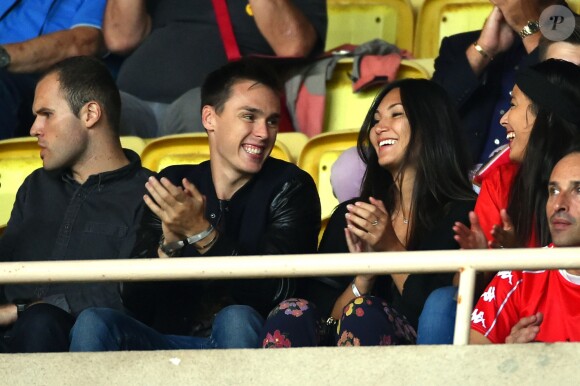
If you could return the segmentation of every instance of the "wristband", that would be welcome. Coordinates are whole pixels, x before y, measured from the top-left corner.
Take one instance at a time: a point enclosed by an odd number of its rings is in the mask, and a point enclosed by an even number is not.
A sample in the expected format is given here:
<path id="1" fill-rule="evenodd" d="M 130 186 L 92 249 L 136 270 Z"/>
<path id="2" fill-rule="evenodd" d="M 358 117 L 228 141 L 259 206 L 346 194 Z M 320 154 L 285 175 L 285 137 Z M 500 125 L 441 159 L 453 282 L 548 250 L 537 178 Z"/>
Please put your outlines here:
<path id="1" fill-rule="evenodd" d="M 473 43 L 475 50 L 485 58 L 491 60 L 495 59 L 490 55 L 479 45 L 477 41 Z"/>
<path id="2" fill-rule="evenodd" d="M 201 246 L 194 245 L 195 248 L 199 251 L 201 251 L 211 247 L 217 240 L 219 233 L 216 231 L 213 238 L 208 242 L 205 245 Z"/>
<path id="3" fill-rule="evenodd" d="M 180 250 L 186 245 L 190 245 L 198 242 L 204 239 L 211 234 L 214 229 L 213 225 L 210 224 L 209 228 L 199 233 L 186 238 L 186 239 L 164 244 L 165 239 L 163 233 L 160 240 L 159 247 L 164 253 L 171 257 L 174 257 L 176 253 Z"/>
<path id="4" fill-rule="evenodd" d="M 354 280 L 351 285 L 351 289 L 353 293 L 356 297 L 360 297 L 363 296 L 360 292 L 356 286 Z"/>

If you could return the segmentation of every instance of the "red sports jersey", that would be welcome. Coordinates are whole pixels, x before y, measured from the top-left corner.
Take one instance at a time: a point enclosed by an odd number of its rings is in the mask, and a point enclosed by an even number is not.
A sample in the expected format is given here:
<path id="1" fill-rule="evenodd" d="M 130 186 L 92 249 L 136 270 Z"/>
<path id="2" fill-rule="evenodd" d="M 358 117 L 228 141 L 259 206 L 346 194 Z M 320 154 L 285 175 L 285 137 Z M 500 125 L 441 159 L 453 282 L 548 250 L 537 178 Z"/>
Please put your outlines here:
<path id="1" fill-rule="evenodd" d="M 491 233 L 493 225 L 502 225 L 500 210 L 508 207 L 510 192 L 516 175 L 519 169 L 518 165 L 514 163 L 506 163 L 494 168 L 484 177 L 474 210 L 478 217 L 481 228 L 484 233 L 487 240 L 489 241 L 493 240 Z M 530 247 L 536 247 L 536 240 L 534 228 L 527 246 Z"/>
<path id="2" fill-rule="evenodd" d="M 471 321 L 471 328 L 481 333 L 494 343 L 504 343 L 512 328 L 521 318 L 533 315 L 537 312 L 543 313 L 543 321 L 535 341 L 546 342 L 580 341 L 580 277 L 567 274 L 564 270 L 550 270 L 546 271 L 502 271 L 497 274 L 481 296 L 472 314 Z"/>

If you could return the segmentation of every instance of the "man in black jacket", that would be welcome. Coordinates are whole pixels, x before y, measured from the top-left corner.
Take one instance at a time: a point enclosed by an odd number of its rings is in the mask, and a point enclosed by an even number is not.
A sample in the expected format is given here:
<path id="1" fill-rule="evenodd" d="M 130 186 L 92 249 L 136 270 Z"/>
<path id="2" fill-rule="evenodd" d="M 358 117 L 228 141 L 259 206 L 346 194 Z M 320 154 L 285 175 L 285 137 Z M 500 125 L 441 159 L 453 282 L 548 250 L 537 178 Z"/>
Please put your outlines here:
<path id="1" fill-rule="evenodd" d="M 174 166 L 163 170 L 157 178 L 150 178 L 146 185 L 149 194 L 143 198 L 150 210 L 144 216 L 134 253 L 135 257 L 152 257 L 260 255 L 316 252 L 318 234 L 320 226 L 320 204 L 314 182 L 309 175 L 292 164 L 269 157 L 276 139 L 280 110 L 278 81 L 270 70 L 254 60 L 245 59 L 227 65 L 209 75 L 202 86 L 202 122 L 209 136 L 210 160 L 198 165 Z M 124 284 L 124 303 L 143 323 L 114 310 L 93 308 L 82 313 L 73 329 L 71 351 L 88 351 L 249 347 L 258 347 L 257 336 L 266 312 L 281 300 L 292 294 L 288 279 L 262 279 L 258 280 L 230 280 Z"/>
<path id="2" fill-rule="evenodd" d="M 98 60 L 87 57 L 73 57 L 56 64 L 40 79 L 36 88 L 33 109 L 36 119 L 29 132 L 37 138 L 43 166 L 29 175 L 19 189 L 11 216 L 0 243 L 0 261 L 6 262 L 129 258 L 136 238 L 136 228 L 144 208 L 141 198 L 145 191 L 143 185 L 152 173 L 141 166 L 139 156 L 132 151 L 122 149 L 119 137 L 120 97 L 118 90 L 107 68 Z M 68 351 L 70 330 L 77 314 L 86 308 L 98 306 L 123 309 L 118 283 L 43 283 L 39 284 L 13 284 L 0 287 L 0 326 L 6 330 L 0 340 L 5 342 L 9 352 L 35 352 Z"/>

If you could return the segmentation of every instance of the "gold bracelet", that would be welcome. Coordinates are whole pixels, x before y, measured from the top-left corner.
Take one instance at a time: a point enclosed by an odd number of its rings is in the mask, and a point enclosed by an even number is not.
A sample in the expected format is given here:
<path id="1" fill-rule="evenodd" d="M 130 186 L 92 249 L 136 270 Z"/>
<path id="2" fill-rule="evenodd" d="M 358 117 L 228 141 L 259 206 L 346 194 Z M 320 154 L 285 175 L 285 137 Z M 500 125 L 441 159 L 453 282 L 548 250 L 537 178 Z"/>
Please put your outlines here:
<path id="1" fill-rule="evenodd" d="M 479 45 L 477 41 L 473 43 L 475 50 L 485 58 L 491 60 L 495 59 L 490 55 Z"/>

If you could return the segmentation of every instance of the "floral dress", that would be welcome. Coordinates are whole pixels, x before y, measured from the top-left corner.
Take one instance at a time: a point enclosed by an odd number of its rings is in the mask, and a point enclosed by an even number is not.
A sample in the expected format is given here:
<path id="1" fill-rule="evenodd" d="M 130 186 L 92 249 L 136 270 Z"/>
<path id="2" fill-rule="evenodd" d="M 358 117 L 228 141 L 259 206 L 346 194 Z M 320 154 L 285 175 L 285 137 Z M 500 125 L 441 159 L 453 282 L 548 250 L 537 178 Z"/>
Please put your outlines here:
<path id="1" fill-rule="evenodd" d="M 371 296 L 363 296 L 356 298 L 346 305 L 340 320 L 336 321 L 330 318 L 326 320 L 320 316 L 315 305 L 303 299 L 289 299 L 281 303 L 270 313 L 262 332 L 262 348 L 322 346 L 357 346 L 414 344 L 416 339 L 415 331 L 405 318 L 379 298 Z"/>

